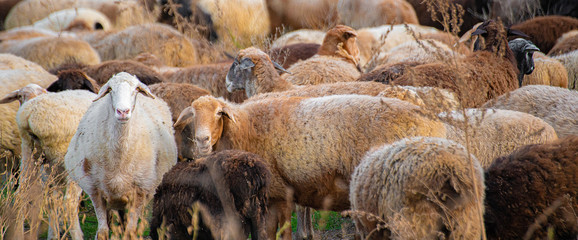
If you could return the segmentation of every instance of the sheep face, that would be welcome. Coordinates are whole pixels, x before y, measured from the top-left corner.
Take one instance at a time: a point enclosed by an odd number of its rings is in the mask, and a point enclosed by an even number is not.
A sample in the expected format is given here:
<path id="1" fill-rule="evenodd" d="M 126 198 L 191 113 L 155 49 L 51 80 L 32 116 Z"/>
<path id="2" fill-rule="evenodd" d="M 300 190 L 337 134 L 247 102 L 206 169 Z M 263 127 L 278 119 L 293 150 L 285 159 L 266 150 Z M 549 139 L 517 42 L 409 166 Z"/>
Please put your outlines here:
<path id="1" fill-rule="evenodd" d="M 100 90 L 97 97 L 94 101 L 98 100 L 110 93 L 111 104 L 116 118 L 120 123 L 126 123 L 130 118 L 134 109 L 136 101 L 137 93 L 141 93 L 148 97 L 155 98 L 150 91 L 148 87 L 139 81 L 136 77 L 125 72 L 121 72 L 113 76 Z"/>
<path id="2" fill-rule="evenodd" d="M 195 135 L 193 139 L 196 148 L 192 150 L 196 156 L 201 157 L 208 155 L 213 151 L 213 147 L 217 144 L 223 132 L 225 118 L 234 122 L 235 121 L 231 112 L 226 104 L 210 96 L 203 96 L 194 101 L 191 106 L 183 110 L 174 125 L 176 129 L 192 122 L 195 130 Z"/>
<path id="3" fill-rule="evenodd" d="M 253 72 L 253 68 L 256 64 L 249 58 L 244 58 L 240 60 L 235 59 L 226 77 L 226 83 L 227 91 L 233 92 L 237 90 L 247 89 L 245 85 L 252 78 Z"/>
<path id="4" fill-rule="evenodd" d="M 522 86 L 523 74 L 528 75 L 532 73 L 534 69 L 533 52 L 541 50 L 530 41 L 521 38 L 517 38 L 508 42 L 510 49 L 514 52 L 517 62 L 517 67 L 520 72 L 519 79 L 518 77 L 520 87 Z"/>
<path id="5" fill-rule="evenodd" d="M 6 95 L 4 98 L 0 99 L 0 104 L 9 103 L 17 100 L 21 103 L 19 104 L 21 105 L 27 101 L 32 99 L 39 95 L 47 93 L 47 91 L 43 88 L 36 84 L 30 84 L 18 90 L 16 90 Z"/>

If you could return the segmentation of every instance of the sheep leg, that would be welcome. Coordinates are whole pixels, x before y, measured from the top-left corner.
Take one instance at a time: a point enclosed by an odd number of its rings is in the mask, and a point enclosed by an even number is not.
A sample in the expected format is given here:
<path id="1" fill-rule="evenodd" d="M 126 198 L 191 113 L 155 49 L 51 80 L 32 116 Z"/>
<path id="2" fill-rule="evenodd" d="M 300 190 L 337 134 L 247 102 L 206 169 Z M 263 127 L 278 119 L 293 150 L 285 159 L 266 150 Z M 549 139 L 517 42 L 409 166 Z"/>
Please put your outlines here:
<path id="1" fill-rule="evenodd" d="M 282 201 L 284 202 L 279 202 L 270 204 L 269 212 L 267 215 L 267 233 L 268 239 L 276 239 L 276 235 L 279 226 L 279 231 L 284 230 L 280 233 L 282 234 L 282 239 L 287 240 L 292 240 L 291 231 L 291 215 L 293 203 L 289 203 Z M 288 226 L 284 225 L 288 224 Z"/>
<path id="2" fill-rule="evenodd" d="M 124 239 L 136 239 L 137 237 L 138 218 L 142 215 L 144 200 L 147 199 L 146 194 L 140 194 L 136 193 L 138 194 L 133 194 L 133 202 L 129 203 L 128 211 L 126 219 L 126 223 L 124 231 Z"/>
<path id="3" fill-rule="evenodd" d="M 312 213 L 311 208 L 307 207 L 299 206 L 299 204 L 296 208 L 297 220 L 297 239 L 313 239 L 313 232 Z"/>
<path id="4" fill-rule="evenodd" d="M 78 214 L 78 209 L 81 198 L 82 193 L 82 189 L 78 185 L 77 183 L 71 180 L 68 180 L 68 187 L 65 194 L 66 211 L 69 215 L 69 220 L 71 225 L 70 228 L 70 234 L 73 240 L 83 240 L 83 233 L 80 226 Z"/>
<path id="5" fill-rule="evenodd" d="M 95 237 L 96 240 L 105 240 L 109 238 L 109 228 L 108 224 L 106 204 L 101 192 L 97 190 L 96 193 L 90 194 L 89 195 L 93 204 L 95 211 L 98 223 L 98 228 L 97 233 Z"/>
<path id="6" fill-rule="evenodd" d="M 27 144 L 22 144 L 22 155 L 20 167 L 20 172 L 19 186 L 16 194 L 18 199 L 25 204 L 22 206 L 24 214 L 28 217 L 30 228 L 29 232 L 27 233 L 27 237 L 33 239 L 37 238 L 42 216 L 40 213 L 40 206 L 41 208 L 43 194 L 42 189 L 41 168 L 36 165 L 35 160 L 36 159 L 31 148 Z M 20 226 L 24 224 L 24 216 L 19 216 L 18 218 L 16 229 L 24 229 Z M 15 234 L 20 235 L 20 232 Z"/>
<path id="7" fill-rule="evenodd" d="M 49 226 L 47 237 L 47 239 L 51 240 L 54 239 L 60 239 L 60 224 L 59 219 L 60 215 L 58 212 L 58 206 L 62 197 L 62 195 L 60 192 L 60 188 L 55 188 L 57 189 L 51 189 L 51 204 L 49 204 L 48 214 L 49 222 L 48 224 Z"/>

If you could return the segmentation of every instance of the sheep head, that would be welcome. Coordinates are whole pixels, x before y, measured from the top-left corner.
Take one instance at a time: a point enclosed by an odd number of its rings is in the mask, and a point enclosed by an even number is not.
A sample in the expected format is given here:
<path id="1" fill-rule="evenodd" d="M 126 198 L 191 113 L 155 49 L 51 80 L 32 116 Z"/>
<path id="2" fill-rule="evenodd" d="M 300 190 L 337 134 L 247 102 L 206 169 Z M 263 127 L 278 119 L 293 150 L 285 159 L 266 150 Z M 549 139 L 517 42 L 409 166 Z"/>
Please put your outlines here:
<path id="1" fill-rule="evenodd" d="M 211 96 L 203 96 L 192 102 L 192 105 L 183 110 L 174 125 L 175 129 L 179 129 L 191 123 L 193 124 L 195 131 L 195 136 L 192 138 L 195 144 L 195 148 L 193 151 L 196 155 L 201 157 L 209 154 L 212 152 L 215 145 L 221 138 L 223 131 L 225 118 L 235 123 L 235 119 L 229 107 L 226 103 Z"/>
<path id="2" fill-rule="evenodd" d="M 53 92 L 57 92 L 65 90 L 80 89 L 91 91 L 95 93 L 99 93 L 99 87 L 95 80 L 88 76 L 86 73 L 79 69 L 69 69 L 67 70 L 58 71 L 58 79 L 49 86 L 46 90 Z"/>
<path id="3" fill-rule="evenodd" d="M 260 78 L 278 78 L 279 74 L 274 70 L 276 69 L 283 72 L 290 73 L 271 59 L 267 54 L 256 48 L 251 47 L 246 49 L 241 50 L 230 68 L 226 77 L 226 86 L 228 91 L 231 92 L 244 89 L 247 93 L 248 96 L 253 96 L 257 91 L 257 85 L 263 85 L 266 83 L 260 83 L 256 84 L 255 82 L 260 80 Z M 271 79 L 263 79 L 266 80 L 271 81 Z"/>
<path id="4" fill-rule="evenodd" d="M 0 104 L 3 104 L 12 102 L 18 100 L 20 103 L 20 105 L 24 104 L 25 102 L 30 100 L 42 94 L 43 94 L 47 93 L 46 89 L 43 88 L 36 84 L 28 84 L 28 85 L 20 89 L 14 91 L 8 94 L 1 99 L 0 100 Z"/>
<path id="5" fill-rule="evenodd" d="M 528 75 L 532 73 L 534 69 L 533 53 L 541 50 L 530 41 L 525 39 L 520 38 L 516 38 L 516 39 L 509 41 L 508 45 L 512 51 L 513 51 L 517 61 L 517 65 L 519 72 L 518 76 L 519 86 L 521 88 L 524 75 Z"/>
<path id="6" fill-rule="evenodd" d="M 353 28 L 343 25 L 338 25 L 329 30 L 326 34 L 322 44 L 318 52 L 319 55 L 325 55 L 341 57 L 355 64 L 358 69 L 361 69 L 359 64 L 360 58 L 360 51 L 356 43 L 357 36 L 357 32 Z"/>
<path id="7" fill-rule="evenodd" d="M 121 123 L 126 123 L 130 118 L 135 107 L 137 94 L 141 93 L 146 96 L 154 99 L 155 98 L 146 85 L 139 81 L 137 77 L 125 72 L 120 72 L 111 77 L 107 83 L 103 85 L 98 94 L 96 99 L 93 100 L 93 102 L 102 98 L 109 94 L 111 95 L 111 100 L 112 108 L 115 112 L 116 119 Z"/>

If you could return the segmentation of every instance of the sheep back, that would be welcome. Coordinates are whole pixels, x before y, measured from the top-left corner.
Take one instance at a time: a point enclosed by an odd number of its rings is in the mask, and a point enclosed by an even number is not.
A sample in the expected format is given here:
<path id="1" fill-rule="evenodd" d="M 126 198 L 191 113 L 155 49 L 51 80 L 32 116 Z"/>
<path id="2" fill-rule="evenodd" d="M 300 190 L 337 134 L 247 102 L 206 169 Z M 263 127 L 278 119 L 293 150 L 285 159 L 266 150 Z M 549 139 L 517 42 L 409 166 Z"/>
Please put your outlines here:
<path id="1" fill-rule="evenodd" d="M 543 120 L 553 127 L 557 135 L 561 138 L 570 135 L 578 135 L 578 104 L 578 92 L 562 88 L 542 85 L 528 85 L 504 95 L 483 105 L 483 107 L 488 108 L 502 109 L 523 112 L 539 118 Z"/>
<path id="2" fill-rule="evenodd" d="M 88 65 L 96 64 L 100 63 L 101 59 L 98 52 L 86 42 L 82 40 L 68 37 L 39 37 L 22 40 L 15 40 L 2 42 L 0 45 L 0 51 L 13 54 L 34 62 L 46 69 L 52 69 L 69 62 L 75 62 Z"/>
<path id="3" fill-rule="evenodd" d="M 56 164 L 62 164 L 70 141 L 74 134 L 82 117 L 97 95 L 88 91 L 78 90 L 71 90 L 57 93 L 42 94 L 25 103 L 20 107 L 16 117 L 20 134 L 23 144 L 30 150 L 34 149 L 36 140 L 40 142 L 39 150 L 43 151 L 49 161 L 55 161 Z"/>
<path id="4" fill-rule="evenodd" d="M 533 54 L 535 68 L 530 75 L 525 75 L 521 86 L 530 85 L 547 85 L 559 87 L 564 88 L 568 88 L 568 73 L 566 69 L 563 64 L 559 61 L 555 59 L 546 56 L 542 53 L 538 52 Z"/>
<path id="5" fill-rule="evenodd" d="M 359 78 L 361 74 L 354 64 L 344 61 L 343 58 L 328 56 L 324 56 L 316 55 L 304 61 L 298 62 L 292 65 L 288 70 L 292 74 L 283 74 L 281 77 L 296 85 L 312 85 L 324 83 L 344 82 L 355 81 Z"/>
<path id="6" fill-rule="evenodd" d="M 547 238 L 560 239 L 574 239 L 578 234 L 578 220 L 576 216 L 578 189 L 578 154 L 578 136 L 568 136 L 568 137 L 547 143 L 523 146 L 509 155 L 497 158 L 491 166 L 485 172 L 486 179 L 485 222 L 488 239 L 543 239 Z"/>
<path id="7" fill-rule="evenodd" d="M 556 43 L 548 53 L 547 55 L 551 56 L 555 56 L 567 53 L 575 50 L 578 49 L 578 30 L 573 30 L 563 34 L 560 38 L 558 38 Z"/>
<path id="8" fill-rule="evenodd" d="M 236 150 L 227 150 L 216 153 L 204 158 L 198 159 L 194 162 L 184 162 L 178 163 L 168 172 L 164 175 L 163 180 L 156 191 L 153 204 L 153 216 L 151 222 L 151 237 L 157 240 L 160 236 L 157 230 L 163 223 L 167 226 L 170 239 L 182 239 L 194 237 L 187 230 L 192 222 L 191 208 L 197 201 L 209 211 L 201 213 L 199 231 L 197 237 L 203 239 L 213 239 L 213 235 L 217 235 L 219 229 L 212 228 L 205 220 L 209 217 L 214 220 L 213 227 L 222 227 L 226 217 L 223 204 L 228 204 L 226 200 L 222 201 L 217 194 L 219 188 L 217 184 L 222 184 L 221 188 L 232 197 L 234 208 L 243 223 L 244 233 L 232 233 L 248 236 L 251 224 L 258 232 L 251 232 L 252 238 L 264 238 L 264 217 L 267 212 L 268 196 L 267 192 L 271 175 L 269 168 L 261 157 L 255 154 Z M 209 212 L 211 216 L 202 216 Z"/>
<path id="9" fill-rule="evenodd" d="M 565 54 L 554 56 L 553 57 L 553 58 L 558 60 L 565 66 L 567 71 L 568 71 L 568 88 L 572 90 L 578 90 L 578 50 L 574 50 Z"/>
<path id="10" fill-rule="evenodd" d="M 539 16 L 511 26 L 511 29 L 521 31 L 531 37 L 531 41 L 543 52 L 549 52 L 555 44 L 558 38 L 559 38 L 565 33 L 578 28 L 578 19 L 572 17 L 562 16 Z"/>
<path id="11" fill-rule="evenodd" d="M 553 128 L 547 123 L 541 119 L 526 113 L 514 111 L 498 109 L 465 109 L 465 113 L 459 110 L 447 113 L 440 114 L 443 121 L 447 123 L 447 138 L 469 147 L 470 152 L 477 157 L 484 169 L 488 167 L 496 157 L 511 153 L 517 148 L 524 145 L 531 144 L 543 143 L 555 140 L 558 138 Z"/>
<path id="12" fill-rule="evenodd" d="M 475 157 L 469 154 L 463 146 L 450 140 L 438 138 L 416 137 L 404 139 L 368 152 L 352 175 L 350 194 L 352 210 L 362 216 L 355 218 L 357 229 L 366 235 L 377 227 L 377 221 L 371 217 L 363 217 L 364 213 L 376 215 L 384 221 L 386 229 L 372 234 L 371 239 L 438 239 L 441 235 L 446 239 L 480 239 L 482 231 L 482 224 L 484 180 L 483 171 Z"/>

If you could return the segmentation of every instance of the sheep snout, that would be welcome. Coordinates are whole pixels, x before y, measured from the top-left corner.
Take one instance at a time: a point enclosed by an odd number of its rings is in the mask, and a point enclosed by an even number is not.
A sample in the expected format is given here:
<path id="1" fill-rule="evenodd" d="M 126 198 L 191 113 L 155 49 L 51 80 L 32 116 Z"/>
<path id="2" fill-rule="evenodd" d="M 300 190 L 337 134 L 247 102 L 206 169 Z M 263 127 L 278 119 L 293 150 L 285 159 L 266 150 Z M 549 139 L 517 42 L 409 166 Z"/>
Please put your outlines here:
<path id="1" fill-rule="evenodd" d="M 116 112 L 116 118 L 121 122 L 125 122 L 130 118 L 131 114 L 131 113 L 130 109 L 118 109 L 117 107 Z"/>

